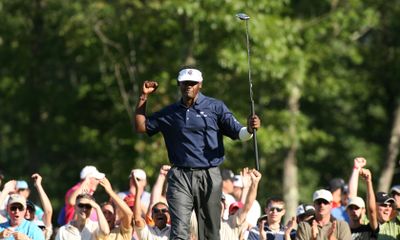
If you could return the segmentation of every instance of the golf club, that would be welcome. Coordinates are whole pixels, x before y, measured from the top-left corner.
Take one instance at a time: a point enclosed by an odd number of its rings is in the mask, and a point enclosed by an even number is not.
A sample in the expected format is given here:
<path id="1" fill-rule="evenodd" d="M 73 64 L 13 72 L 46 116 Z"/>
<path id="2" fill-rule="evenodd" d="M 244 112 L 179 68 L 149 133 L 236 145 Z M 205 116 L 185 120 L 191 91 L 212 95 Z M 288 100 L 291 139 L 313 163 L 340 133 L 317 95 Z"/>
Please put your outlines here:
<path id="1" fill-rule="evenodd" d="M 243 21 L 245 21 L 246 29 L 246 43 L 247 47 L 248 65 L 248 73 L 249 89 L 251 108 L 251 113 L 253 117 L 255 114 L 252 85 L 251 70 L 250 55 L 251 57 L 250 50 L 249 34 L 248 27 L 248 21 L 250 18 L 247 14 L 243 13 L 239 13 L 235 15 L 237 16 L 236 17 Z M 257 138 L 257 134 L 256 129 L 253 129 L 253 144 L 255 155 L 255 159 L 256 169 L 259 170 L 259 160 L 258 153 Z"/>

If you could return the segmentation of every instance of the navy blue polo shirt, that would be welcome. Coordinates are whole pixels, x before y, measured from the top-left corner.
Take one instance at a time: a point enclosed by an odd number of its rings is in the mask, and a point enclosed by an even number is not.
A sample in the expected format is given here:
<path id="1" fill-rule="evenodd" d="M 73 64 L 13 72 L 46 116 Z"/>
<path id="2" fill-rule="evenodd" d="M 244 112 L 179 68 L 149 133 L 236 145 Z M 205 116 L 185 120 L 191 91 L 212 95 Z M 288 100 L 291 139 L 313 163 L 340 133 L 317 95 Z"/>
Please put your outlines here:
<path id="1" fill-rule="evenodd" d="M 169 159 L 172 165 L 180 167 L 201 168 L 206 168 L 216 166 L 222 163 L 224 156 L 223 135 L 230 137 L 232 139 L 238 139 L 240 130 L 243 126 L 237 121 L 233 115 L 222 101 L 211 98 L 199 93 L 195 102 L 192 106 L 188 108 L 180 101 L 166 107 L 147 118 L 146 127 L 147 134 L 151 136 L 159 132 L 163 134 L 164 139 L 167 149 Z"/>

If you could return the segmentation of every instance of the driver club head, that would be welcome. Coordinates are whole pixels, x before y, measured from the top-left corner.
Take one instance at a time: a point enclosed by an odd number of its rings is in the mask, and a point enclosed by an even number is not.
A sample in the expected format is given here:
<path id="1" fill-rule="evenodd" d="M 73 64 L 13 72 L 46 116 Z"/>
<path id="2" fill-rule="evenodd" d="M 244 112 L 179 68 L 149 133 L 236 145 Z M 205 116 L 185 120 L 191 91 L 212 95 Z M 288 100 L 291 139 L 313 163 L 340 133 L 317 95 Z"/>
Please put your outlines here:
<path id="1" fill-rule="evenodd" d="M 249 20 L 250 18 L 247 14 L 243 13 L 239 13 L 235 15 L 237 16 L 235 17 L 237 17 L 241 20 Z"/>

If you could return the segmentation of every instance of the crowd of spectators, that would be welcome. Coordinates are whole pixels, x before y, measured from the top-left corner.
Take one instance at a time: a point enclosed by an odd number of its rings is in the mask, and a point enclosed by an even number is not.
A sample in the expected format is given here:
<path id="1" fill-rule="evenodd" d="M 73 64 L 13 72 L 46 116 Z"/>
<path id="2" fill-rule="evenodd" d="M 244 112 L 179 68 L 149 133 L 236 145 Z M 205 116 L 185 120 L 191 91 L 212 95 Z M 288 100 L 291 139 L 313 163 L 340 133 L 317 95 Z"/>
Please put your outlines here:
<path id="1" fill-rule="evenodd" d="M 294 216 L 289 215 L 288 222 L 282 222 L 286 213 L 285 202 L 281 196 L 270 196 L 262 208 L 257 199 L 258 185 L 262 176 L 258 170 L 245 168 L 236 176 L 230 169 L 221 169 L 221 189 L 220 240 L 238 239 L 245 240 L 265 239 L 270 240 L 286 239 L 313 240 L 327 239 L 332 240 L 366 240 L 370 239 L 387 240 L 400 239 L 400 218 L 397 212 L 397 207 L 400 202 L 400 185 L 394 185 L 388 193 L 374 192 L 371 171 L 366 168 L 366 159 L 355 157 L 353 170 L 347 182 L 339 178 L 332 179 L 326 188 L 316 189 L 309 202 L 299 204 Z M 10 180 L 4 183 L 0 196 L 0 239 L 47 239 L 68 240 L 83 239 L 132 240 L 169 239 L 171 229 L 170 225 L 171 217 L 168 204 L 166 200 L 167 176 L 170 166 L 162 166 L 150 192 L 145 191 L 148 184 L 146 172 L 141 169 L 133 169 L 129 175 L 129 190 L 121 192 L 115 192 L 105 173 L 100 172 L 95 166 L 85 166 L 80 173 L 80 181 L 65 192 L 65 204 L 58 219 L 53 218 L 53 210 L 51 201 L 42 185 L 42 176 L 35 172 L 31 177 L 41 203 L 34 203 L 29 199 L 31 191 L 27 182 L 22 180 Z M 190 240 L 199 239 L 197 231 L 198 225 L 195 211 L 193 211 L 190 223 Z M 95 200 L 95 192 L 100 185 L 108 195 L 108 201 L 100 203 Z M 365 187 L 367 196 L 358 196 L 358 186 L 360 178 Z"/>

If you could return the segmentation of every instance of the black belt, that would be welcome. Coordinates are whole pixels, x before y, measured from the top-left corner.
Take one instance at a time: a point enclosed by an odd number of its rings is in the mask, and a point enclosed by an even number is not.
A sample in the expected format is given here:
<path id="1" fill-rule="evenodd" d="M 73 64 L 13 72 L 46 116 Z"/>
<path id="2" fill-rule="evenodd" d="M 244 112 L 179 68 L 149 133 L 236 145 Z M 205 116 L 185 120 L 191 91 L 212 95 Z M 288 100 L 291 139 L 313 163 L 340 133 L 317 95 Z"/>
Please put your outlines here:
<path id="1" fill-rule="evenodd" d="M 197 171 L 206 170 L 208 169 L 217 167 L 218 166 L 202 167 L 186 167 L 172 166 L 180 170 L 187 171 Z"/>

